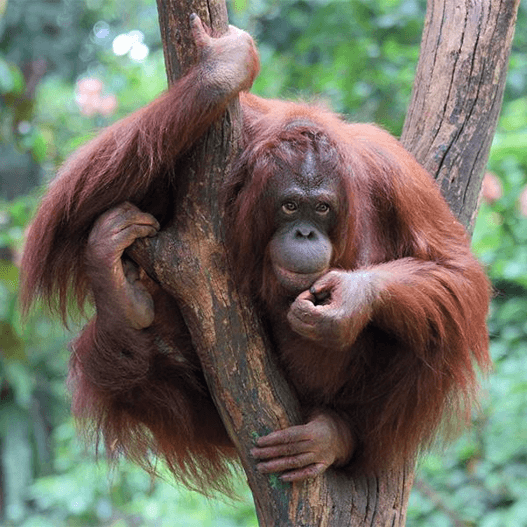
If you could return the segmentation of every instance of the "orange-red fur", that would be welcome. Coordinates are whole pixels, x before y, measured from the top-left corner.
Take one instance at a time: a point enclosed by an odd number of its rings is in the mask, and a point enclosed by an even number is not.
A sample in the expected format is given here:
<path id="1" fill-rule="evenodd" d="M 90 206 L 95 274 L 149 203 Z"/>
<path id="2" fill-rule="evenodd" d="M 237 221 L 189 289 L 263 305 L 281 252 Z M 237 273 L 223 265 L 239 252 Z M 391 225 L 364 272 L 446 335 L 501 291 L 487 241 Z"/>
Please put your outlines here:
<path id="1" fill-rule="evenodd" d="M 250 288 L 271 325 L 282 362 L 307 411 L 322 404 L 345 416 L 361 444 L 350 466 L 369 473 L 409 458 L 430 442 L 443 419 L 468 416 L 476 381 L 473 360 L 483 369 L 489 368 L 486 325 L 489 287 L 482 269 L 470 253 L 468 238 L 440 195 L 432 179 L 392 136 L 372 125 L 348 124 L 328 111 L 314 106 L 262 99 L 243 93 L 244 147 L 235 171 L 224 190 L 231 255 L 238 264 L 241 285 Z M 94 424 L 110 453 L 123 453 L 148 466 L 151 452 L 165 457 L 171 469 L 187 482 L 197 481 L 202 490 L 223 476 L 229 461 L 235 454 L 210 398 L 187 331 L 175 302 L 150 283 L 155 294 L 156 318 L 153 326 L 145 330 L 134 330 L 114 320 L 92 320 L 73 345 L 70 377 L 75 415 Z M 212 106 L 197 74 L 192 71 L 163 97 L 113 126 L 78 151 L 53 182 L 30 229 L 23 260 L 24 285 L 21 297 L 26 309 L 35 298 L 42 297 L 66 319 L 70 294 L 82 306 L 91 291 L 84 267 L 84 253 L 88 235 L 97 216 L 127 199 L 163 221 L 169 218 L 178 199 L 177 176 L 178 159 L 221 113 L 227 102 Z M 273 217 L 265 202 L 265 189 L 271 175 L 284 168 L 298 169 L 308 151 L 314 151 L 325 168 L 338 175 L 341 184 L 341 215 L 331 237 L 335 248 L 332 267 L 348 270 L 374 269 L 382 287 L 371 321 L 357 340 L 342 351 L 327 352 L 292 332 L 285 319 L 289 300 L 273 276 L 265 248 L 273 231 Z"/>

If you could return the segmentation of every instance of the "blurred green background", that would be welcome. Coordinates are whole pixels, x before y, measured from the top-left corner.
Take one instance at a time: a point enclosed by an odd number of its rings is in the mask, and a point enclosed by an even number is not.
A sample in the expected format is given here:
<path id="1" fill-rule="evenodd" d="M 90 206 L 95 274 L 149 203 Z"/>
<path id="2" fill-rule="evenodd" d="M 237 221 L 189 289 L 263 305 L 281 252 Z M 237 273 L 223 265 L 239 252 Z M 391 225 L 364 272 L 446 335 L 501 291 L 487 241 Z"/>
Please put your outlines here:
<path id="1" fill-rule="evenodd" d="M 250 494 L 240 479 L 240 502 L 206 499 L 164 480 L 151 481 L 148 475 L 126 462 L 111 471 L 102 459 L 98 464 L 76 435 L 65 384 L 68 356 L 66 345 L 73 335 L 38 311 L 23 324 L 17 310 L 18 262 L 24 229 L 46 184 L 64 159 L 99 128 L 147 103 L 166 87 L 155 1 L 147 0 L 0 0 L 0 525 L 29 527 L 96 526 L 144 526 L 207 527 L 256 526 Z M 496 289 L 489 322 L 495 370 L 484 385 L 481 409 L 474 412 L 474 426 L 450 447 L 428 455 L 420 464 L 408 511 L 408 526 L 527 527 L 527 4 L 521 4 L 502 114 L 492 150 L 473 242 L 475 250 L 487 267 Z M 263 69 L 252 91 L 268 97 L 320 98 L 352 120 L 377 122 L 396 135 L 401 132 L 417 59 L 426 4 L 425 0 L 244 0 L 230 3 L 230 22 L 250 31 L 258 41 Z"/>

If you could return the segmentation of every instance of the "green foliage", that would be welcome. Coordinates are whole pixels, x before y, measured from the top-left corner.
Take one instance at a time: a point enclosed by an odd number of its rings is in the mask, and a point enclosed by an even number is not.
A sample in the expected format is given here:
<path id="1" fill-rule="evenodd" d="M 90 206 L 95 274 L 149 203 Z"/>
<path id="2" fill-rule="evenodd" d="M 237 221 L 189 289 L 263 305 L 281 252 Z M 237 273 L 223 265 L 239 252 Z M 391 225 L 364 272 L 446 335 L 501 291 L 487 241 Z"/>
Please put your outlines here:
<path id="1" fill-rule="evenodd" d="M 33 113 L 33 105 L 31 100 L 25 96 L 27 85 L 21 70 L 14 64 L 5 59 L 0 50 L 0 158 L 2 162 L 0 166 L 0 196 L 12 197 L 18 192 L 26 192 L 37 183 L 38 175 L 38 163 L 42 163 L 46 156 L 46 145 L 38 129 L 30 125 Z"/>
<path id="2" fill-rule="evenodd" d="M 105 116 L 98 113 L 91 116 L 83 116 L 76 101 L 76 89 L 68 82 L 56 75 L 46 78 L 42 83 L 36 98 L 36 114 L 35 123 L 45 140 L 48 150 L 45 166 L 48 178 L 52 178 L 58 166 L 78 147 L 94 136 L 94 130 L 105 126 L 152 100 L 166 88 L 166 76 L 164 72 L 164 64 L 161 50 L 152 53 L 144 62 L 138 63 L 122 57 L 115 57 L 110 50 L 100 50 L 100 60 L 90 77 L 102 81 L 104 95 L 113 95 L 119 100 L 115 113 Z"/>
<path id="3" fill-rule="evenodd" d="M 92 26 L 96 21 L 90 11 L 85 10 L 83 0 L 36 1 L 30 0 L 9 0 L 8 7 L 4 15 L 0 20 L 0 52 L 5 53 L 8 59 L 14 63 L 27 65 L 36 60 L 44 60 L 48 69 L 60 71 L 62 75 L 67 76 L 71 79 L 77 74 L 82 65 L 77 58 L 84 52 L 86 56 L 86 39 Z"/>
<path id="4" fill-rule="evenodd" d="M 25 83 L 22 75 L 19 69 L 15 66 L 0 58 L 0 95 L 4 95 L 11 94 L 15 96 L 19 95 L 24 92 Z"/>
<path id="5" fill-rule="evenodd" d="M 103 459 L 95 465 L 93 453 L 84 451 L 76 435 L 69 411 L 65 383 L 68 355 L 66 343 L 71 337 L 38 310 L 23 324 L 17 309 L 18 261 L 23 232 L 36 203 L 34 195 L 0 203 L 0 468 L 5 507 L 2 525 L 31 527 L 116 526 L 257 526 L 249 491 L 240 483 L 242 500 L 238 503 L 207 500 L 195 493 L 173 487 L 169 478 L 152 482 L 147 474 L 125 462 L 111 471 Z M 500 127 L 493 146 L 489 168 L 501 181 L 502 195 L 482 205 L 473 240 L 475 249 L 486 266 L 496 290 L 489 322 L 494 370 L 483 382 L 484 396 L 480 410 L 474 412 L 474 427 L 445 451 L 436 451 L 421 462 L 408 511 L 408 527 L 464 525 L 482 527 L 527 526 L 527 345 L 527 202 L 527 191 L 527 4 L 521 5 Z M 34 183 L 42 173 L 51 179 L 59 164 L 78 146 L 92 136 L 94 130 L 151 101 L 166 85 L 155 4 L 152 0 L 67 0 L 10 0 L 0 22 L 0 196 L 8 177 L 32 174 Z M 418 0 L 285 0 L 279 3 L 266 0 L 231 2 L 231 21 L 255 35 L 261 52 L 262 70 L 253 90 L 267 97 L 317 98 L 354 120 L 376 121 L 397 134 L 401 129 L 412 86 L 426 1 Z M 100 98 L 115 96 L 118 103 L 113 112 L 87 112 L 79 100 L 79 79 L 101 80 Z M 139 31 L 151 54 L 137 61 L 128 52 L 118 56 L 111 50 L 115 37 Z M 44 58 L 48 72 L 32 88 L 32 67 Z"/>
<path id="6" fill-rule="evenodd" d="M 354 1 L 342 0 L 335 2 L 320 1 L 288 0 L 279 4 L 265 1 L 251 2 L 244 14 L 234 13 L 234 21 L 242 27 L 247 27 L 257 39 L 262 59 L 262 72 L 255 82 L 254 91 L 266 97 L 300 97 L 312 99 L 313 95 L 329 103 L 337 112 L 350 114 L 351 119 L 359 121 L 374 121 L 397 133 L 401 130 L 412 84 L 424 16 L 424 2 L 411 0 L 401 1 Z"/>
<path id="7" fill-rule="evenodd" d="M 153 481 L 148 474 L 132 464 L 123 464 L 113 471 L 104 460 L 95 464 L 92 456 L 83 451 L 70 417 L 54 430 L 55 458 L 53 474 L 38 479 L 28 490 L 37 512 L 21 526 L 27 527 L 38 518 L 42 525 L 50 525 L 54 527 L 91 526 L 118 526 L 171 527 L 249 527 L 257 525 L 252 508 L 249 504 L 248 489 L 240 487 L 240 491 L 245 499 L 239 502 L 211 501 L 196 493 L 170 485 L 160 480 Z"/>
<path id="8" fill-rule="evenodd" d="M 0 350 L 0 459 L 4 486 L 5 520 L 21 521 L 28 514 L 27 489 L 35 475 L 44 474 L 51 470 L 51 460 L 47 448 L 49 429 L 59 423 L 66 408 L 64 395 L 65 353 L 60 359 L 56 349 L 64 348 L 65 333 L 40 314 L 35 314 L 24 324 L 17 309 L 17 297 L 19 274 L 16 264 L 25 227 L 34 208 L 35 199 L 25 198 L 8 204 L 0 202 L 0 329 L 1 333 Z"/>

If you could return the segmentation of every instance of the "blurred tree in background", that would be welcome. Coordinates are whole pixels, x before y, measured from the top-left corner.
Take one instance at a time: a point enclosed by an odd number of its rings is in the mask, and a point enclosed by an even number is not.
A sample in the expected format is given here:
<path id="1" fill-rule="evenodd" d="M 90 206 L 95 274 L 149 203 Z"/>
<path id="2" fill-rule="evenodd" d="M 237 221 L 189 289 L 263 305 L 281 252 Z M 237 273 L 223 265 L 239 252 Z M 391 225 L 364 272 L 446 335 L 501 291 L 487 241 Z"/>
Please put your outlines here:
<path id="1" fill-rule="evenodd" d="M 151 482 L 149 476 L 126 462 L 110 473 L 104 460 L 96 464 L 77 437 L 70 414 L 66 387 L 67 343 L 75 332 L 75 320 L 68 334 L 38 310 L 23 324 L 17 311 L 18 259 L 24 230 L 37 201 L 40 187 L 52 178 L 60 162 L 99 128 L 149 102 L 166 87 L 155 1 L 141 0 L 0 0 L 0 524 L 8 526 L 178 526 L 223 527 L 256 525 L 249 494 L 240 481 L 241 502 L 215 502 L 162 481 Z M 495 370 L 490 379 L 483 382 L 485 391 L 481 409 L 474 412 L 474 427 L 453 445 L 427 456 L 421 463 L 408 511 L 408 526 L 527 527 L 527 5 L 521 4 L 502 116 L 492 150 L 473 245 L 486 266 L 497 290 L 489 322 Z M 263 69 L 252 90 L 262 96 L 319 99 L 352 120 L 377 122 L 396 135 L 400 133 L 411 90 L 425 10 L 425 0 L 243 0 L 230 2 L 231 22 L 250 31 L 258 42 Z"/>

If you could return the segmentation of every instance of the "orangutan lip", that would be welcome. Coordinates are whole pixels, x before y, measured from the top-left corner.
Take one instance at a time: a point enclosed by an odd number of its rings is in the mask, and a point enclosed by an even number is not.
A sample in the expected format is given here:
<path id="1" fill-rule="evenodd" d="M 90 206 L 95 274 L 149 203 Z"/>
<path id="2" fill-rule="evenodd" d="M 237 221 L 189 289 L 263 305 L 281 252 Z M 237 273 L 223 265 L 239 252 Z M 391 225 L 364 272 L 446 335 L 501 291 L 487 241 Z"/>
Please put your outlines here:
<path id="1" fill-rule="evenodd" d="M 312 273 L 301 273 L 289 270 L 281 266 L 275 265 L 275 273 L 282 285 L 288 289 L 300 291 L 306 290 L 310 288 L 316 280 L 328 272 L 328 268 Z"/>
<path id="2" fill-rule="evenodd" d="M 282 267 L 277 267 L 280 273 L 280 274 L 284 275 L 289 278 L 296 279 L 307 279 L 312 278 L 316 279 L 326 272 L 326 270 L 316 272 L 312 273 L 302 273 L 289 270 Z"/>

